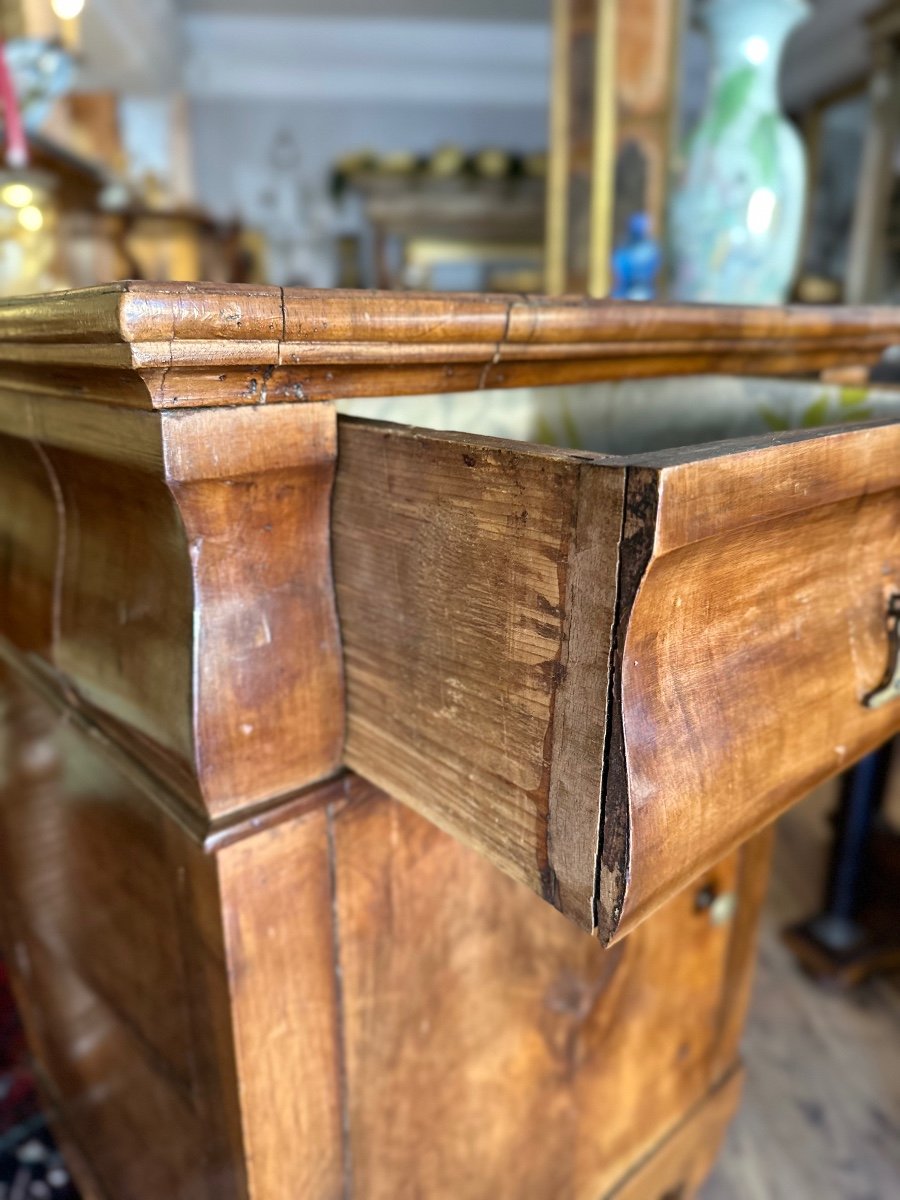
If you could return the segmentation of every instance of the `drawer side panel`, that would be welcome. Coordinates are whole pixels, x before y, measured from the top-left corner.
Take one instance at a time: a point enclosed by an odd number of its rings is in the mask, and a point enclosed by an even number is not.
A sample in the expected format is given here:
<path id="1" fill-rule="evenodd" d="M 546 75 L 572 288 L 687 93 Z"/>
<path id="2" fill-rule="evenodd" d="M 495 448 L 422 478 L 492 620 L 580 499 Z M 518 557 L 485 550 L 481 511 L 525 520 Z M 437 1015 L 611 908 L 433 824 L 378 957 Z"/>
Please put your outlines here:
<path id="1" fill-rule="evenodd" d="M 564 453 L 511 443 L 342 420 L 333 522 L 336 585 L 347 681 L 347 765 L 432 818 L 590 930 L 596 861 L 610 646 L 624 472 Z"/>

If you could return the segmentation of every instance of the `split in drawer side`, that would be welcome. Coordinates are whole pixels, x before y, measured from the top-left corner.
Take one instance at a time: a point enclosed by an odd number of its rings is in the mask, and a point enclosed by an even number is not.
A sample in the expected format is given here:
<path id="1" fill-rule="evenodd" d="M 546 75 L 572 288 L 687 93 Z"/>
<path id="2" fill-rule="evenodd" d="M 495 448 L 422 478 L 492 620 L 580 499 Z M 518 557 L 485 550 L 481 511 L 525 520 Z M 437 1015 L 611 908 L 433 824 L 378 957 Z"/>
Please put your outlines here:
<path id="1" fill-rule="evenodd" d="M 900 424 L 885 424 L 785 434 L 621 458 L 347 419 L 341 425 L 333 520 L 335 577 L 347 686 L 346 764 L 471 844 L 606 943 L 614 941 L 824 778 L 836 773 L 900 728 L 900 704 L 872 711 L 862 701 L 883 675 L 889 645 L 884 614 L 900 583 Z"/>

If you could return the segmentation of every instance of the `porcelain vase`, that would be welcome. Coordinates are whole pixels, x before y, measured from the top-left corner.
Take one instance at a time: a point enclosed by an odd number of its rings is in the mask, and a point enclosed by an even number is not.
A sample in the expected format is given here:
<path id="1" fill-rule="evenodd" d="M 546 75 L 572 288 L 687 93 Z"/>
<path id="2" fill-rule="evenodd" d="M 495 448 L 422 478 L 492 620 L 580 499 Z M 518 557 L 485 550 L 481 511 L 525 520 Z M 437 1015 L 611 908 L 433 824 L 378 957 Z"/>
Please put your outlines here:
<path id="1" fill-rule="evenodd" d="M 804 0 L 707 0 L 702 14 L 711 42 L 712 74 L 709 98 L 704 113 L 685 150 L 683 176 L 674 192 L 670 215 L 674 299 L 688 301 L 760 304 L 783 303 L 793 279 L 800 242 L 805 201 L 806 166 L 803 148 L 796 130 L 781 114 L 778 96 L 778 71 L 784 45 L 790 31 L 809 14 Z"/>

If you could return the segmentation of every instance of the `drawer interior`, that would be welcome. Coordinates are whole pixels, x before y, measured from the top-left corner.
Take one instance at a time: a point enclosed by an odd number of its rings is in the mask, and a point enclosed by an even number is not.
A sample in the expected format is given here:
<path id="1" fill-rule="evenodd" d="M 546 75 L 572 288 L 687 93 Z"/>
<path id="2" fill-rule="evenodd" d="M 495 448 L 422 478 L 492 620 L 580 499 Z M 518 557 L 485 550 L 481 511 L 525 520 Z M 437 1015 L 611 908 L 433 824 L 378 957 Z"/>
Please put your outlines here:
<path id="1" fill-rule="evenodd" d="M 787 430 L 810 428 L 900 416 L 900 387 L 865 388 L 802 380 L 698 376 L 669 378 L 419 396 L 339 401 L 339 410 L 353 416 L 392 421 L 426 428 L 498 437 L 618 455 L 628 455 Z"/>

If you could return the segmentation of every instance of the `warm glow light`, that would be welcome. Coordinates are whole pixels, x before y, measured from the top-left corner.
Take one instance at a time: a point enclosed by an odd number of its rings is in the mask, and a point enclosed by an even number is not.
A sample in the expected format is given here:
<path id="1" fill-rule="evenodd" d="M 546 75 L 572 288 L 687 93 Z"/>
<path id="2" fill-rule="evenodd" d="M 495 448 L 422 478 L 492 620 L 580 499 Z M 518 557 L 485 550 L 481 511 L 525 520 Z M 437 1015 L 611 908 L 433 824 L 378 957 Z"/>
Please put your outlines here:
<path id="1" fill-rule="evenodd" d="M 29 232 L 37 232 L 43 227 L 44 221 L 44 217 L 42 212 L 36 205 L 29 205 L 19 210 L 18 219 L 23 228 Z"/>
<path id="2" fill-rule="evenodd" d="M 85 0 L 51 0 L 51 7 L 56 16 L 62 20 L 70 20 L 79 16 L 83 10 L 84 6 Z"/>
<path id="3" fill-rule="evenodd" d="M 771 227 L 777 203 L 777 196 L 771 188 L 761 187 L 754 190 L 750 197 L 747 209 L 746 222 L 747 228 L 751 235 L 764 235 Z"/>
<path id="4" fill-rule="evenodd" d="M 762 36 L 755 35 L 746 39 L 742 46 L 744 56 L 754 65 L 761 65 L 769 57 L 770 47 L 768 41 Z"/>
<path id="5" fill-rule="evenodd" d="M 26 184 L 13 182 L 5 185 L 0 192 L 0 200 L 9 207 L 22 208 L 33 203 L 34 195 L 32 188 Z"/>

